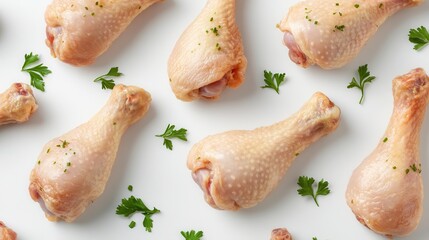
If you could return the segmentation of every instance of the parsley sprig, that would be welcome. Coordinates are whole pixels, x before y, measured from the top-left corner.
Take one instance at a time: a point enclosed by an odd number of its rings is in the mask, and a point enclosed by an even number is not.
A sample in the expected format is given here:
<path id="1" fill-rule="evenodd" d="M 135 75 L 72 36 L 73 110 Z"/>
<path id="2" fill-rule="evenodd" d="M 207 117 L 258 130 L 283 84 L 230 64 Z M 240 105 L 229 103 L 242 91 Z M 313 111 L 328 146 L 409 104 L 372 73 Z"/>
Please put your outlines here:
<path id="1" fill-rule="evenodd" d="M 152 215 L 160 212 L 160 210 L 153 208 L 152 210 L 147 207 L 140 198 L 137 198 L 133 196 L 132 196 L 127 199 L 126 198 L 122 199 L 121 204 L 117 206 L 116 213 L 118 215 L 122 215 L 126 217 L 128 217 L 138 212 L 140 212 L 145 216 L 143 222 L 143 226 L 145 227 L 146 231 L 151 232 L 153 227 L 153 224 Z M 133 220 L 129 225 L 130 229 L 135 227 L 135 223 Z"/>
<path id="2" fill-rule="evenodd" d="M 115 83 L 113 79 L 110 78 L 113 77 L 119 77 L 123 75 L 123 73 L 119 72 L 119 71 L 118 67 L 112 67 L 107 74 L 101 76 L 96 78 L 94 81 L 95 82 L 101 82 L 102 86 L 102 89 L 113 89 L 115 85 Z"/>
<path id="3" fill-rule="evenodd" d="M 428 43 L 429 45 L 429 33 L 427 29 L 423 26 L 422 26 L 415 29 L 410 29 L 408 37 L 409 37 L 409 41 L 414 44 L 414 49 L 418 51 L 425 47 Z"/>
<path id="4" fill-rule="evenodd" d="M 186 138 L 187 130 L 188 129 L 180 128 L 179 130 L 175 130 L 175 125 L 171 125 L 169 123 L 164 133 L 159 135 L 154 135 L 157 137 L 162 137 L 164 140 L 163 145 L 165 145 L 167 149 L 172 150 L 173 148 L 172 142 L 171 139 L 176 138 L 180 139 L 184 141 L 187 141 L 187 136 Z"/>
<path id="5" fill-rule="evenodd" d="M 192 230 L 189 232 L 188 230 L 187 232 L 181 231 L 181 235 L 187 240 L 200 240 L 203 236 L 203 232 L 201 231 L 195 232 L 197 231 Z"/>
<path id="6" fill-rule="evenodd" d="M 25 61 L 21 69 L 21 71 L 29 73 L 31 80 L 30 84 L 37 89 L 43 92 L 45 91 L 45 83 L 43 77 L 44 77 L 49 74 L 52 73 L 48 68 L 49 67 L 42 65 L 44 64 L 39 64 L 33 67 L 29 66 L 39 61 L 39 58 L 38 54 L 33 55 L 32 51 L 30 54 L 25 54 Z"/>
<path id="7" fill-rule="evenodd" d="M 329 186 L 328 188 L 329 183 L 323 179 L 317 183 L 317 189 L 316 193 L 314 193 L 313 184 L 315 183 L 315 179 L 311 177 L 312 178 L 310 178 L 306 176 L 300 176 L 297 183 L 301 188 L 297 190 L 300 195 L 303 196 L 311 196 L 314 200 L 317 206 L 319 206 L 317 199 L 317 197 L 322 195 L 324 196 L 328 195 L 330 192 Z"/>
<path id="8" fill-rule="evenodd" d="M 285 73 L 276 73 L 274 74 L 270 71 L 264 70 L 264 79 L 265 85 L 260 87 L 263 88 L 270 88 L 274 90 L 279 94 L 279 88 L 282 82 L 284 82 L 285 78 Z"/>
<path id="9" fill-rule="evenodd" d="M 375 76 L 371 76 L 369 70 L 368 72 L 368 67 L 366 63 L 365 65 L 361 66 L 360 65 L 358 69 L 359 79 L 359 84 L 357 81 L 354 77 L 347 87 L 348 89 L 357 87 L 356 88 L 360 89 L 361 93 L 361 97 L 359 103 L 361 105 L 364 97 L 364 88 L 367 83 L 371 83 L 376 77 Z"/>

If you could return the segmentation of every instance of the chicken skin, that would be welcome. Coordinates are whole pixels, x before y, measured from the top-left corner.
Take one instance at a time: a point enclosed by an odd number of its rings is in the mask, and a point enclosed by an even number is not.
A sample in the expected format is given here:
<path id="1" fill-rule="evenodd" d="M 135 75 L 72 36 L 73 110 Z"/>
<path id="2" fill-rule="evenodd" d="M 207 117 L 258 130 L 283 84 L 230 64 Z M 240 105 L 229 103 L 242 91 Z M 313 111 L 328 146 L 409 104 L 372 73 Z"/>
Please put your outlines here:
<path id="1" fill-rule="evenodd" d="M 22 83 L 14 83 L 4 92 L 0 94 L 0 125 L 11 123 L 21 123 L 27 121 L 33 113 L 37 110 L 38 106 L 36 101 L 33 95 L 33 91 L 29 85 Z"/>
<path id="2" fill-rule="evenodd" d="M 272 232 L 270 240 L 292 240 L 292 236 L 291 235 L 286 228 L 279 228 L 272 230 Z"/>
<path id="3" fill-rule="evenodd" d="M 235 21 L 235 9 L 236 5 L 235 0 L 209 0 L 200 14 L 185 31 L 177 42 L 171 55 L 168 62 L 168 73 L 172 90 L 178 99 L 185 101 L 191 101 L 199 98 L 208 99 L 217 99 L 226 87 L 235 88 L 239 87 L 243 82 L 247 65 L 247 61 L 245 57 L 240 33 Z"/>
<path id="4" fill-rule="evenodd" d="M 13 230 L 9 228 L 1 221 L 0 222 L 0 240 L 16 240 L 17 236 L 17 235 Z"/>
<path id="5" fill-rule="evenodd" d="M 29 191 L 33 200 L 39 202 L 48 219 L 52 221 L 64 220 L 71 223 L 82 214 L 88 206 L 100 196 L 104 190 L 112 169 L 120 142 L 122 136 L 128 127 L 143 117 L 149 108 L 151 100 L 151 95 L 139 87 L 116 85 L 107 103 L 92 119 L 63 135 L 48 142 L 43 148 L 31 173 Z"/>
<path id="6" fill-rule="evenodd" d="M 305 68 L 311 65 L 315 64 L 325 69 L 333 69 L 342 67 L 356 57 L 371 36 L 375 34 L 379 27 L 390 16 L 402 9 L 419 4 L 423 0 L 369 0 L 357 1 L 347 0 L 343 1 L 333 0 L 303 0 L 290 8 L 287 16 L 283 19 L 279 25 L 279 29 L 284 33 L 284 43 L 289 49 L 289 56 L 292 61 Z"/>
<path id="7" fill-rule="evenodd" d="M 429 97 L 429 78 L 422 69 L 416 69 L 407 74 L 393 79 L 394 110 L 387 129 L 375 149 L 353 172 L 348 185 L 346 195 L 347 203 L 360 222 L 375 232 L 388 236 L 403 236 L 411 233 L 418 225 L 422 216 L 423 204 L 423 191 L 419 150 L 419 142 L 421 126 L 423 121 Z"/>
<path id="8" fill-rule="evenodd" d="M 253 207 L 264 199 L 278 184 L 283 177 L 295 158 L 312 143 L 335 130 L 339 124 L 341 110 L 324 95 L 319 92 L 314 94 L 308 102 L 297 112 L 286 120 L 270 126 L 258 128 L 250 131 L 231 131 L 207 137 L 193 146 L 188 156 L 187 166 L 192 172 L 192 177 L 204 192 L 205 199 L 213 208 L 228 210 L 236 210 Z"/>
<path id="9" fill-rule="evenodd" d="M 47 38 L 46 41 L 47 46 L 51 49 L 51 53 L 54 57 L 58 57 L 62 61 L 77 66 L 90 65 L 102 54 L 108 49 L 113 42 L 126 28 L 137 15 L 150 6 L 161 0 L 100 0 L 96 1 L 88 0 L 54 0 L 47 8 L 45 14 L 45 20 L 47 24 L 46 31 Z"/>

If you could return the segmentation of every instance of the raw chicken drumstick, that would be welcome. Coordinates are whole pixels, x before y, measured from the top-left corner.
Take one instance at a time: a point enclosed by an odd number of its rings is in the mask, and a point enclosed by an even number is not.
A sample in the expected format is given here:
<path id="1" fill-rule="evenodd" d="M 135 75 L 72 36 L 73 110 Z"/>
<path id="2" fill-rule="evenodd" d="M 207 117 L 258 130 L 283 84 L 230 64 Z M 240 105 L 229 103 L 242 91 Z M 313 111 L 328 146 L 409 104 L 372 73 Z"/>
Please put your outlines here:
<path id="1" fill-rule="evenodd" d="M 151 100 L 150 94 L 141 88 L 132 86 L 116 85 L 107 103 L 92 119 L 67 133 L 48 142 L 43 148 L 31 173 L 29 191 L 33 200 L 39 202 L 49 220 L 54 221 L 62 219 L 68 222 L 72 222 L 84 212 L 88 205 L 97 199 L 103 192 L 110 174 L 122 136 L 128 127 L 143 117 L 149 108 Z"/>
<path id="2" fill-rule="evenodd" d="M 0 240 L 16 240 L 17 236 L 17 235 L 13 230 L 9 228 L 1 221 L 0 222 Z"/>
<path id="3" fill-rule="evenodd" d="M 354 171 L 349 182 L 346 194 L 347 203 L 360 222 L 375 232 L 388 236 L 402 236 L 411 233 L 418 225 L 422 215 L 423 201 L 423 191 L 419 150 L 419 144 L 420 132 L 429 97 L 429 78 L 422 69 L 416 69 L 407 74 L 393 79 L 394 110 L 387 129 L 376 148 Z"/>
<path id="4" fill-rule="evenodd" d="M 226 87 L 235 88 L 239 87 L 243 82 L 247 65 L 247 61 L 244 54 L 241 37 L 240 33 L 235 21 L 235 14 L 236 0 L 208 0 L 207 4 L 200 14 L 185 31 L 177 42 L 169 59 L 168 66 L 168 72 L 171 87 L 177 98 L 186 101 L 191 101 L 198 98 L 211 99 L 217 99 Z"/>
<path id="5" fill-rule="evenodd" d="M 193 146 L 188 156 L 187 166 L 192 172 L 192 176 L 197 184 L 202 188 L 207 202 L 214 208 L 228 210 L 237 210 L 241 208 L 251 208 L 260 202 L 275 188 L 286 172 L 295 158 L 308 146 L 322 137 L 334 131 L 339 124 L 341 110 L 324 95 L 318 92 L 297 112 L 286 120 L 270 126 L 248 131 L 231 131 L 207 137 Z"/>
<path id="6" fill-rule="evenodd" d="M 292 240 L 292 236 L 291 235 L 286 228 L 279 228 L 272 230 L 272 232 L 270 240 Z"/>
<path id="7" fill-rule="evenodd" d="M 11 123 L 21 123 L 27 121 L 32 114 L 37 110 L 38 106 L 34 97 L 33 92 L 30 86 L 26 84 L 22 83 L 14 83 L 4 92 L 0 94 L 0 125 Z"/>
<path id="8" fill-rule="evenodd" d="M 369 38 L 375 34 L 381 24 L 390 16 L 402 9 L 419 4 L 423 0 L 367 0 L 361 1 L 345 0 L 341 1 L 335 0 L 303 0 L 291 7 L 287 15 L 279 25 L 279 29 L 284 33 L 284 43 L 289 49 L 289 56 L 293 62 L 303 67 L 307 67 L 314 64 L 318 65 L 325 69 L 331 69 L 340 68 L 356 57 Z"/>
<path id="9" fill-rule="evenodd" d="M 54 0 L 47 8 L 45 14 L 45 20 L 47 24 L 46 31 L 47 38 L 46 43 L 51 50 L 52 55 L 67 63 L 78 66 L 87 65 L 92 64 L 96 59 L 108 49 L 113 42 L 126 28 L 137 15 L 150 6 L 161 0 L 100 0 L 96 1 L 90 0 Z"/>

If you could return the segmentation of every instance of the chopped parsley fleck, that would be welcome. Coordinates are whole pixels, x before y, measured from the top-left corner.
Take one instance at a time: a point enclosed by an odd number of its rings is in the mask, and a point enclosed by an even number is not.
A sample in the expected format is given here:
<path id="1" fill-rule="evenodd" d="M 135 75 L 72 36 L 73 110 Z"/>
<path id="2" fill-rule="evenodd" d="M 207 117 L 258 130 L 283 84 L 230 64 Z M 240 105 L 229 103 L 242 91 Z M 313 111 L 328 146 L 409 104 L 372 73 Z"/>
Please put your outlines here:
<path id="1" fill-rule="evenodd" d="M 67 165 L 68 167 L 71 166 L 71 162 L 67 162 Z"/>
<path id="2" fill-rule="evenodd" d="M 50 148 L 48 148 L 46 152 L 47 153 L 51 152 L 50 151 Z"/>
<path id="3" fill-rule="evenodd" d="M 136 222 L 135 221 L 131 221 L 129 225 L 129 229 L 130 227 L 131 229 L 135 227 L 136 226 Z"/>
<path id="4" fill-rule="evenodd" d="M 216 43 L 216 46 L 215 46 L 218 51 L 222 50 L 221 49 L 220 44 L 218 43 Z"/>
<path id="5" fill-rule="evenodd" d="M 355 4 L 354 6 L 355 8 L 359 8 L 361 6 L 359 4 Z"/>
<path id="6" fill-rule="evenodd" d="M 386 136 L 383 140 L 383 143 L 385 143 L 389 140 L 388 139 Z"/>
<path id="7" fill-rule="evenodd" d="M 345 25 L 335 25 L 335 29 L 339 30 L 340 31 L 344 31 L 345 27 Z"/>
<path id="8" fill-rule="evenodd" d="M 212 33 L 213 32 L 215 35 L 215 36 L 219 36 L 218 28 L 216 27 L 214 27 L 210 29 Z"/>
<path id="9" fill-rule="evenodd" d="M 68 146 L 70 143 L 65 140 L 63 141 L 64 140 L 60 140 L 62 143 L 61 147 L 64 148 L 68 147 Z M 57 146 L 59 146 L 58 144 Z"/>

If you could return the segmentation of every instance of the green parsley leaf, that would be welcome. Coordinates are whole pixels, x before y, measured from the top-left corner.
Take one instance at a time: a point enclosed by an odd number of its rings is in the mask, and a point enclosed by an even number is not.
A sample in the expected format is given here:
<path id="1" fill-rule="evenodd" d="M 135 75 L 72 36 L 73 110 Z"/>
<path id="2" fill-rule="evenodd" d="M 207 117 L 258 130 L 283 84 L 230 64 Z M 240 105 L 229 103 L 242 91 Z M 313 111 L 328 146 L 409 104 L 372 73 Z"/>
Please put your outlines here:
<path id="1" fill-rule="evenodd" d="M 367 64 L 364 65 L 359 67 L 358 69 L 359 79 L 360 79 L 358 84 L 357 80 L 354 77 L 347 87 L 348 88 L 356 88 L 360 89 L 361 93 L 361 97 L 359 103 L 361 105 L 364 97 L 364 90 L 365 84 L 370 83 L 376 78 L 375 76 L 371 76 L 369 70 L 368 72 L 368 68 Z"/>
<path id="2" fill-rule="evenodd" d="M 145 217 L 143 221 L 143 226 L 144 226 L 146 231 L 149 232 L 151 232 L 153 227 L 153 220 L 151 218 L 152 215 L 145 215 Z"/>
<path id="3" fill-rule="evenodd" d="M 285 79 L 285 73 L 276 73 L 273 75 L 274 74 L 270 71 L 268 71 L 264 70 L 264 81 L 266 85 L 260 87 L 263 88 L 270 88 L 274 90 L 279 94 L 279 87 L 281 84 Z"/>
<path id="4" fill-rule="evenodd" d="M 315 237 L 313 237 L 312 240 L 317 240 L 317 238 Z"/>
<path id="5" fill-rule="evenodd" d="M 159 135 L 154 135 L 157 137 L 162 137 L 164 140 L 163 145 L 165 145 L 167 149 L 172 150 L 173 148 L 172 141 L 169 139 L 176 138 L 177 138 L 184 141 L 187 141 L 187 136 L 186 138 L 187 130 L 187 129 L 182 128 L 178 130 L 173 130 L 175 129 L 175 125 L 171 125 L 169 123 L 164 133 Z"/>
<path id="6" fill-rule="evenodd" d="M 128 188 L 129 191 L 132 191 L 133 190 L 133 186 L 131 185 L 129 185 Z"/>
<path id="7" fill-rule="evenodd" d="M 160 210 L 153 208 L 152 210 L 147 207 L 140 198 L 136 198 L 132 196 L 127 199 L 126 198 L 122 199 L 121 204 L 117 206 L 116 213 L 118 215 L 122 215 L 126 217 L 129 217 L 137 212 L 138 212 L 142 213 L 145 217 L 143 223 L 144 228 L 145 226 L 146 231 L 151 232 L 153 225 L 153 220 L 151 219 L 152 215 L 160 212 Z M 131 229 L 132 222 L 131 222 L 129 226 L 130 226 Z"/>
<path id="8" fill-rule="evenodd" d="M 426 46 L 428 43 L 429 45 L 429 33 L 427 29 L 423 26 L 422 26 L 415 29 L 410 29 L 408 37 L 410 42 L 415 44 L 414 46 L 414 50 L 419 50 Z"/>
<path id="9" fill-rule="evenodd" d="M 200 240 L 203 236 L 203 232 L 201 231 L 196 232 L 193 230 L 189 231 L 186 232 L 182 231 L 181 230 L 181 235 L 187 240 Z"/>
<path id="10" fill-rule="evenodd" d="M 25 61 L 21 69 L 21 71 L 29 73 L 30 77 L 30 84 L 37 89 L 43 92 L 45 91 L 45 83 L 43 77 L 51 73 L 52 73 L 48 68 L 42 64 L 37 65 L 33 67 L 29 66 L 39 61 L 39 57 L 36 53 L 34 56 L 32 52 L 29 54 L 25 54 Z"/>
<path id="11" fill-rule="evenodd" d="M 94 81 L 95 82 L 101 82 L 102 86 L 102 89 L 113 89 L 115 85 L 115 83 L 113 79 L 107 77 L 119 77 L 123 75 L 123 73 L 120 73 L 118 67 L 112 67 L 107 74 L 101 76 L 96 78 Z"/>
<path id="12" fill-rule="evenodd" d="M 328 187 L 329 183 L 323 179 L 319 181 L 316 194 L 314 194 L 313 185 L 315 183 L 315 179 L 311 177 L 312 178 L 310 178 L 306 176 L 300 176 L 297 183 L 301 188 L 297 190 L 300 195 L 303 196 L 312 196 L 317 206 L 319 206 L 317 199 L 317 197 L 323 195 L 323 196 L 327 195 L 331 192 L 330 191 Z"/>

